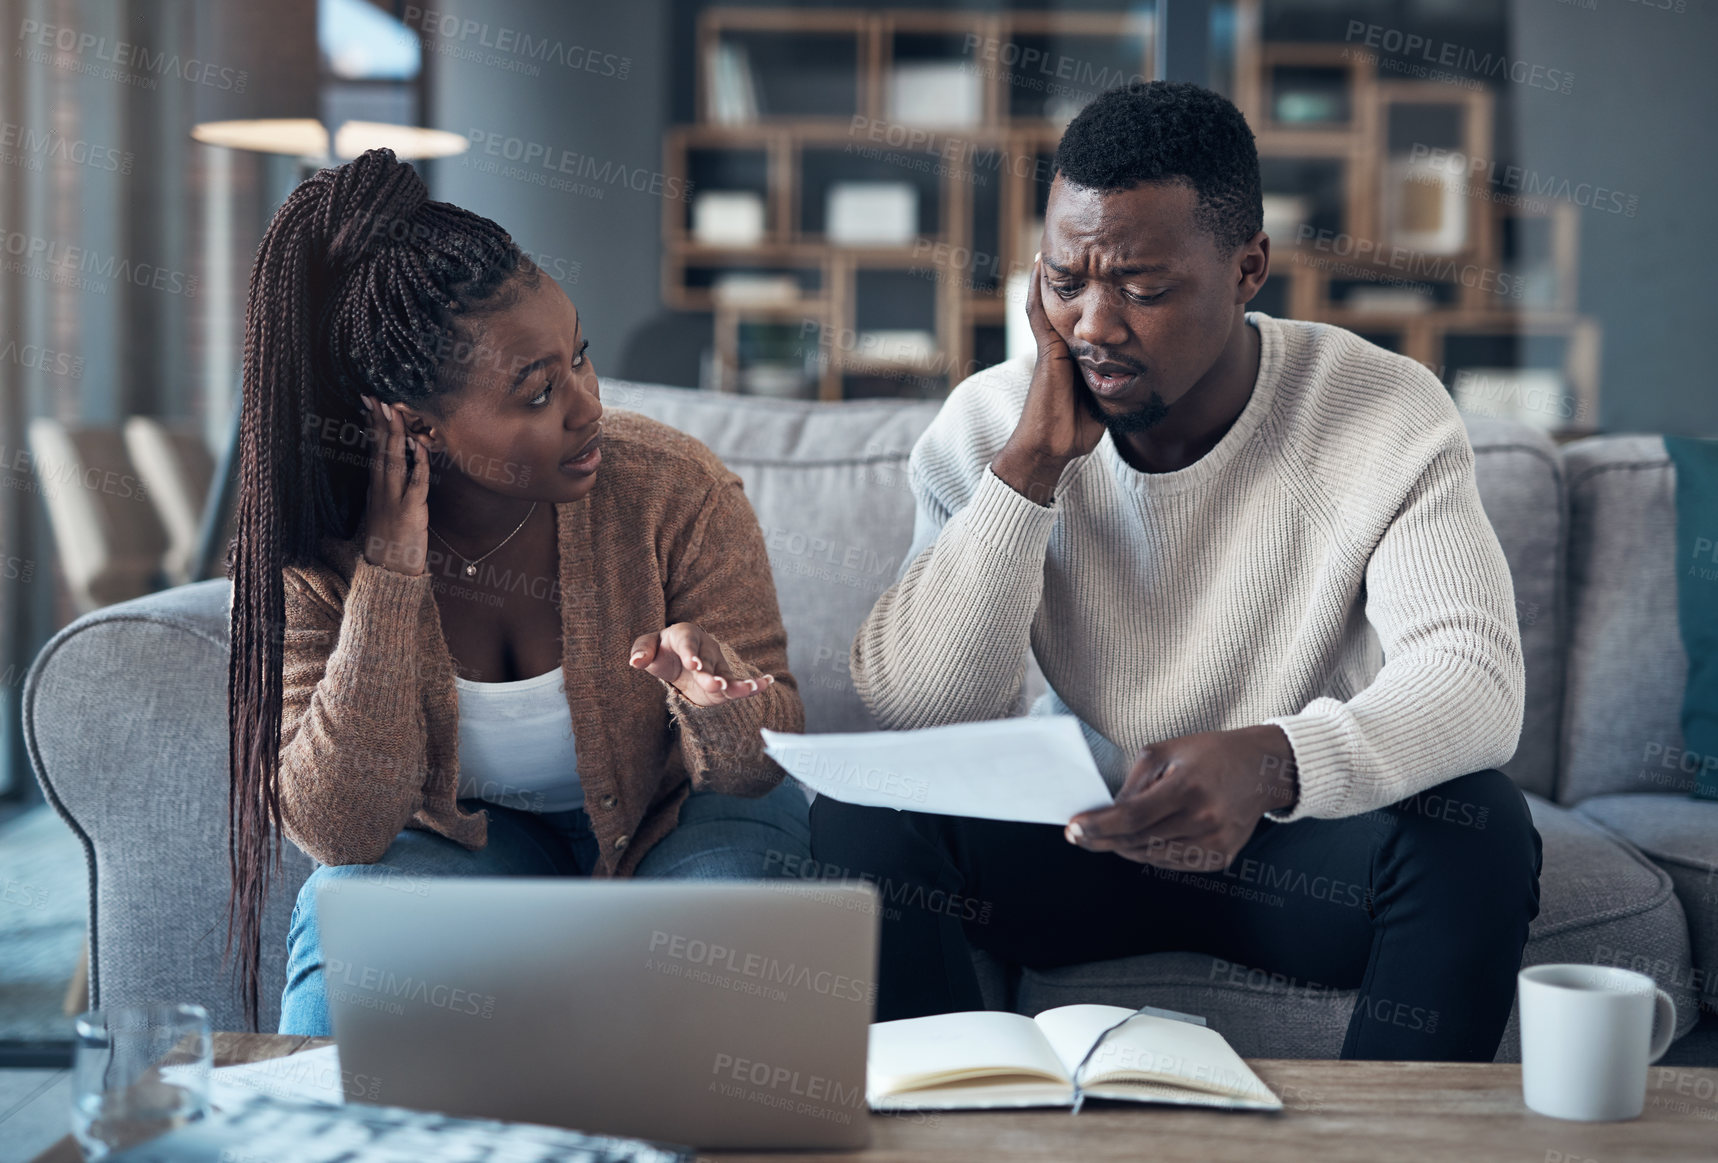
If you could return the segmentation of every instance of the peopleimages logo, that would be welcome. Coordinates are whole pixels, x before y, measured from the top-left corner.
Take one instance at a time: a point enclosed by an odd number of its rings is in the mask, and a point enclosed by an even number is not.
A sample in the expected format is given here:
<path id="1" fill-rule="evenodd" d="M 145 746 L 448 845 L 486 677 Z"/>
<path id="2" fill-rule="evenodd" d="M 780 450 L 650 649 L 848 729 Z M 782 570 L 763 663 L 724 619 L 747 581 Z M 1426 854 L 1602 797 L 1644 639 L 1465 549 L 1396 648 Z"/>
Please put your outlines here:
<path id="1" fill-rule="evenodd" d="M 18 366 L 75 379 L 81 378 L 85 362 L 83 357 L 35 344 L 19 345 L 15 339 L 0 347 L 0 361 Z"/>
<path id="2" fill-rule="evenodd" d="M 774 985 L 784 985 L 839 999 L 870 1002 L 874 1000 L 876 986 L 863 980 L 829 970 L 820 970 L 756 953 L 748 953 L 713 942 L 653 929 L 649 945 L 649 952 L 681 962 L 740 975 Z"/>
<path id="3" fill-rule="evenodd" d="M 797 769 L 826 781 L 839 783 L 896 799 L 923 804 L 928 798 L 929 784 L 924 779 L 873 766 L 861 767 L 808 748 L 794 748 L 786 751 L 783 757 L 797 764 Z"/>
<path id="4" fill-rule="evenodd" d="M 1513 195 L 1520 195 L 1514 200 L 1533 199 L 1564 201 L 1580 207 L 1635 217 L 1639 206 L 1640 196 L 1593 183 L 1538 172 L 1518 165 L 1502 165 L 1481 156 L 1415 143 L 1408 154 L 1411 162 L 1426 161 L 1452 175 L 1478 176 L 1485 185 L 1477 183 L 1464 187 L 1463 192 L 1506 202 Z M 1494 182 L 1500 189 L 1494 192 L 1487 187 Z M 1428 183 L 1436 178 L 1416 179 Z"/>
<path id="5" fill-rule="evenodd" d="M 376 967 L 358 967 L 336 960 L 329 960 L 323 973 L 330 983 L 344 986 L 373 995 L 379 1004 L 399 1006 L 395 998 L 418 1001 L 436 1008 L 488 1018 L 492 1016 L 496 998 L 492 995 L 485 995 L 409 976 L 398 977 L 391 971 L 383 971 Z M 403 1007 L 388 1012 L 401 1013 Z"/>
<path id="6" fill-rule="evenodd" d="M 1470 74 L 1567 94 L 1572 92 L 1574 76 L 1572 72 L 1545 67 L 1497 53 L 1479 51 L 1469 47 L 1352 18 L 1348 23 L 1344 39 L 1401 59 L 1416 57 L 1415 67 L 1439 66 Z"/>
<path id="7" fill-rule="evenodd" d="M 479 163 L 478 152 L 516 164 L 500 171 L 502 175 L 547 185 L 551 188 L 572 189 L 567 184 L 558 180 L 556 175 L 568 175 L 614 186 L 618 184 L 630 189 L 672 200 L 691 201 L 693 182 L 639 166 L 633 166 L 545 143 L 474 128 L 466 133 L 473 148 L 462 155 L 462 164 Z M 600 198 L 602 187 L 595 187 Z"/>
<path id="8" fill-rule="evenodd" d="M 135 154 L 109 146 L 97 146 L 85 140 L 68 138 L 56 129 L 36 130 L 11 122 L 0 122 L 0 151 L 14 152 L 55 160 L 62 160 L 104 171 L 128 175 L 133 171 Z"/>
<path id="9" fill-rule="evenodd" d="M 1461 410 L 1470 414 L 1508 417 L 1523 412 L 1586 423 L 1589 411 L 1586 402 L 1568 393 L 1522 383 L 1518 378 L 1487 376 L 1467 369 L 1457 371 L 1454 385 Z"/>
<path id="10" fill-rule="evenodd" d="M 543 37 L 533 37 L 530 33 L 503 25 L 493 27 L 486 22 L 407 5 L 402 22 L 406 27 L 439 37 L 447 46 L 428 45 L 432 51 L 445 55 L 463 55 L 448 51 L 452 44 L 473 40 L 480 48 L 492 50 L 497 56 L 516 58 L 507 68 L 533 76 L 541 72 L 535 65 L 544 63 L 601 76 L 624 80 L 629 76 L 633 58 Z"/>
<path id="11" fill-rule="evenodd" d="M 969 70 L 986 77 L 1002 74 L 1014 86 L 1053 92 L 1094 94 L 1125 84 L 1141 85 L 1146 79 L 1142 73 L 1125 71 L 1049 50 L 1035 44 L 1006 41 L 969 32 L 965 37 L 962 53 L 989 64 L 972 66 Z"/>
<path id="12" fill-rule="evenodd" d="M 863 1087 L 845 1085 L 835 1078 L 719 1052 L 714 1058 L 711 1073 L 715 1077 L 708 1090 L 726 1097 L 739 1098 L 799 1114 L 846 1124 L 852 1121 L 854 1110 L 864 1110 L 866 1099 Z"/>
<path id="13" fill-rule="evenodd" d="M 40 63 L 49 63 L 109 79 L 129 82 L 146 73 L 155 77 L 168 76 L 236 93 L 244 93 L 248 82 L 248 71 L 218 66 L 195 57 L 185 57 L 136 43 L 83 33 L 74 28 L 24 18 L 20 25 L 16 55 Z M 48 49 L 73 58 L 89 58 L 98 64 L 71 65 L 64 61 L 50 61 L 45 57 Z M 153 78 L 141 78 L 150 81 L 146 87 L 154 88 Z"/>
<path id="14" fill-rule="evenodd" d="M 1330 271 L 1337 275 L 1392 284 L 1429 280 L 1460 283 L 1464 287 L 1479 289 L 1501 297 L 1520 299 L 1525 295 L 1526 280 L 1509 272 L 1459 261 L 1455 258 L 1303 224 L 1297 230 L 1295 260 L 1299 264 Z M 1307 254 L 1314 250 L 1354 262 L 1340 262 Z"/>
<path id="15" fill-rule="evenodd" d="M 122 474 L 96 466 L 42 464 L 34 458 L 28 450 L 21 447 L 9 450 L 0 445 L 0 488 L 11 488 L 27 492 L 36 492 L 52 497 L 60 485 L 76 485 L 122 499 L 147 500 L 147 491 L 144 482 L 130 474 Z"/>
<path id="16" fill-rule="evenodd" d="M 88 289 L 101 286 L 76 276 L 89 275 L 104 280 L 129 283 L 141 287 L 194 297 L 198 288 L 197 276 L 145 262 L 138 262 L 52 239 L 16 231 L 0 231 L 0 255 L 17 260 L 15 272 L 62 281 Z M 33 267 L 38 260 L 45 266 Z"/>

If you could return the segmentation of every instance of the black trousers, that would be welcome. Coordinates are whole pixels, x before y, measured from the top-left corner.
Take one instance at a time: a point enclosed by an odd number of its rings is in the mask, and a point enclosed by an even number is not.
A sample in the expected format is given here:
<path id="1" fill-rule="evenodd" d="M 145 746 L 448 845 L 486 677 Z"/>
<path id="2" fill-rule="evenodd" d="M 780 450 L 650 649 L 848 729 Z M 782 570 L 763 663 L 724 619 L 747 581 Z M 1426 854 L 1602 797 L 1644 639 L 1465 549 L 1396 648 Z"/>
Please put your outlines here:
<path id="1" fill-rule="evenodd" d="M 970 951 L 976 945 L 1008 963 L 1040 969 L 1163 951 L 1191 951 L 1213 956 L 1212 982 L 1283 987 L 1293 994 L 1358 988 L 1360 995 L 1342 1047 L 1343 1058 L 1489 1061 L 1495 1056 L 1509 1014 L 1529 923 L 1538 913 L 1541 842 L 1521 793 L 1502 773 L 1491 769 L 1455 779 L 1390 807 L 1352 817 L 1277 824 L 1266 819 L 1226 870 L 1201 874 L 1167 870 L 1071 846 L 1057 826 L 990 821 L 849 805 L 819 796 L 811 808 L 813 862 L 800 876 L 873 880 L 883 902 L 877 1021 L 984 1007 Z"/>

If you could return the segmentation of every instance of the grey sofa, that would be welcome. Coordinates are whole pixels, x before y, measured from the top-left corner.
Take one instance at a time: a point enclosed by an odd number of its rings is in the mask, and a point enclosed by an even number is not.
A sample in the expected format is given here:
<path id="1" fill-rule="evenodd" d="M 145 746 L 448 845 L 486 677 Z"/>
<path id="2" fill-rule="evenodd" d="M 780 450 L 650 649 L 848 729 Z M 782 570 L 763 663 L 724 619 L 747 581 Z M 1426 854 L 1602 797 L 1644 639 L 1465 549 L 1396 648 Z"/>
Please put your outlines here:
<path id="1" fill-rule="evenodd" d="M 1527 666 L 1528 702 L 1520 748 L 1506 770 L 1526 792 L 1545 845 L 1541 908 L 1524 961 L 1612 962 L 1649 971 L 1677 1001 L 1679 1036 L 1695 1025 L 1701 987 L 1718 974 L 1718 804 L 1690 801 L 1692 776 L 1664 758 L 1682 754 L 1677 717 L 1685 660 L 1677 637 L 1672 551 L 1672 469 L 1656 437 L 1595 438 L 1559 449 L 1533 430 L 1495 420 L 1470 419 L 1479 487 L 1512 566 Z M 225 690 L 227 582 L 183 586 L 94 612 L 65 628 L 44 648 L 25 682 L 24 715 L 31 756 L 45 794 L 84 842 L 90 866 L 91 988 L 94 1005 L 162 997 L 202 1002 L 219 1028 L 241 1028 L 237 993 L 223 959 L 227 904 Z M 766 538 L 810 731 L 868 729 L 872 726 L 848 674 L 847 652 L 858 623 L 899 571 L 913 525 L 905 459 L 937 405 L 899 402 L 786 403 L 605 380 L 607 405 L 640 410 L 702 439 L 742 476 Z M 991 1004 L 1031 1013 L 1060 1002 L 1101 1000 L 1203 1013 L 1246 1056 L 1335 1057 L 1356 996 L 1353 992 L 1293 990 L 1260 971 L 1177 952 L 1040 972 L 979 960 Z M 289 843 L 268 914 L 262 1029 L 275 1028 L 290 905 L 312 863 Z M 1498 1057 L 1515 1060 L 1519 1046 L 1513 1019 Z"/>

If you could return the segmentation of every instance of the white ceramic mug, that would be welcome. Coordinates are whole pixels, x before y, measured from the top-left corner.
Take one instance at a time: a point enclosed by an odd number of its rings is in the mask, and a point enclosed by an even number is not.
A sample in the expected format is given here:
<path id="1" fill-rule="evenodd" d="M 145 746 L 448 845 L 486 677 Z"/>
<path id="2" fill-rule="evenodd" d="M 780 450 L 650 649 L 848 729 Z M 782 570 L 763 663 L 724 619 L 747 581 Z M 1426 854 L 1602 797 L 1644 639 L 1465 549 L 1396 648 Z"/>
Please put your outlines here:
<path id="1" fill-rule="evenodd" d="M 1523 1091 L 1526 1105 L 1536 1112 L 1558 1118 L 1588 1121 L 1630 1119 L 1640 1115 L 1644 1107 L 1648 1065 L 1664 1055 L 1675 1033 L 1674 1001 L 1646 975 L 1623 969 L 1598 965 L 1548 964 L 1522 969 L 1518 975 Z"/>

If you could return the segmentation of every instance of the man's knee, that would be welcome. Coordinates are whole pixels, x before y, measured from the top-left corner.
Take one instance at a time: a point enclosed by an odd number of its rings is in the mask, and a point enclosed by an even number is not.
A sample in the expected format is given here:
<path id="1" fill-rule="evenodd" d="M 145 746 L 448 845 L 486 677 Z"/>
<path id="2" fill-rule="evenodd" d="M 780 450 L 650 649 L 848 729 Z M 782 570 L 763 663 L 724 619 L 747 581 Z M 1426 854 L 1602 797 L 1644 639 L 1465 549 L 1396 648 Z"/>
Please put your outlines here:
<path id="1" fill-rule="evenodd" d="M 926 854 L 941 847 L 942 839 L 936 827 L 936 818 L 894 809 L 847 804 L 820 794 L 812 803 L 810 813 L 812 853 L 819 861 L 852 864 L 861 867 L 893 867 L 923 859 Z"/>
<path id="2" fill-rule="evenodd" d="M 1542 845 L 1523 794 L 1507 776 L 1493 768 L 1453 778 L 1392 806 L 1400 842 L 1449 854 L 1469 871 L 1491 877 L 1536 882 L 1542 862 Z"/>

